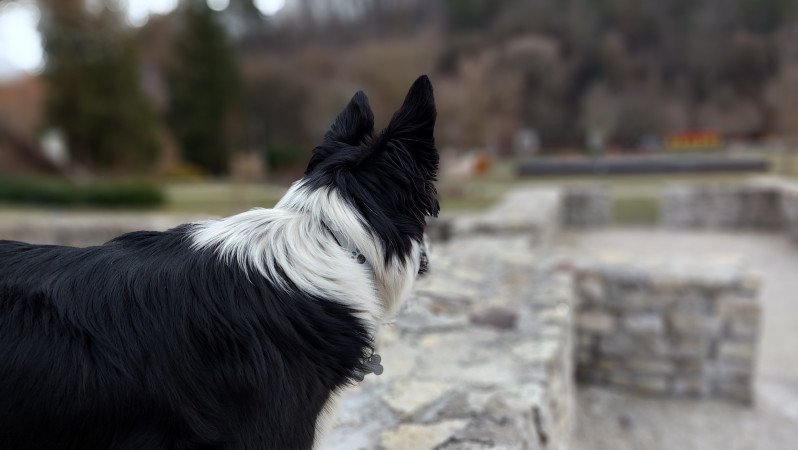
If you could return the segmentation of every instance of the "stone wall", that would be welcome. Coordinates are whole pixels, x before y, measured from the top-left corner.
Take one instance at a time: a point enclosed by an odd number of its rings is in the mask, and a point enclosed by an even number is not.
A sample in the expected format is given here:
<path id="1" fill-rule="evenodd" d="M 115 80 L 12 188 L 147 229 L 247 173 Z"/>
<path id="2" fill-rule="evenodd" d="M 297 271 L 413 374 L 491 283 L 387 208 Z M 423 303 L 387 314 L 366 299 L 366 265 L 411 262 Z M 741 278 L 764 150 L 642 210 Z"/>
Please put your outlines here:
<path id="1" fill-rule="evenodd" d="M 663 190 L 660 201 L 661 221 L 664 226 L 674 228 L 778 230 L 783 226 L 783 217 L 780 190 L 769 186 L 750 184 L 737 185 L 691 186 L 687 185 L 669 186 Z"/>
<path id="2" fill-rule="evenodd" d="M 735 264 L 670 262 L 646 263 L 631 258 L 610 262 L 594 262 L 580 265 L 576 279 L 578 306 L 576 325 L 577 379 L 585 382 L 611 385 L 656 395 L 702 398 L 717 397 L 748 403 L 753 400 L 752 383 L 759 326 L 758 279 Z"/>
<path id="3" fill-rule="evenodd" d="M 612 220 L 612 199 L 607 188 L 599 185 L 593 185 L 591 186 L 582 186 L 568 187 L 565 191 L 562 197 L 562 219 L 564 227 L 577 228 L 581 228 L 600 227 L 609 225 Z"/>
<path id="4" fill-rule="evenodd" d="M 798 184 L 780 178 L 768 177 L 754 180 L 748 183 L 761 189 L 770 189 L 778 192 L 780 197 L 781 229 L 794 240 L 798 241 Z"/>
<path id="5" fill-rule="evenodd" d="M 572 275 L 548 268 L 537 249 L 554 239 L 560 225 L 560 195 L 558 190 L 526 190 L 513 192 L 493 210 L 484 215 L 446 218 L 431 225 L 430 233 L 438 240 L 431 255 L 431 276 L 421 281 L 408 310 L 400 314 L 396 323 L 383 329 L 378 347 L 386 371 L 380 376 L 369 375 L 363 383 L 342 392 L 321 449 L 373 449 L 568 449 L 572 430 L 575 403 L 573 369 L 573 297 Z M 194 218 L 163 215 L 27 214 L 0 219 L 0 238 L 71 245 L 94 245 L 135 229 L 163 230 Z"/>
<path id="6" fill-rule="evenodd" d="M 0 217 L 0 239 L 13 240 L 32 243 L 77 246 L 86 246 L 102 244 L 124 233 L 143 230 L 154 231 L 162 231 L 178 225 L 203 219 L 199 217 L 146 213 L 139 214 L 125 213 L 57 213 L 22 212 L 13 214 L 7 213 Z"/>
<path id="7" fill-rule="evenodd" d="M 433 246 L 430 276 L 421 281 L 408 310 L 400 314 L 396 323 L 384 329 L 378 348 L 386 372 L 380 376 L 369 375 L 364 382 L 342 393 L 322 447 L 329 450 L 369 448 L 398 449 L 568 449 L 574 414 L 574 366 L 581 381 L 613 385 L 661 395 L 729 398 L 746 403 L 752 400 L 751 382 L 759 320 L 756 279 L 738 268 L 707 264 L 675 265 L 669 262 L 642 266 L 636 261 L 580 263 L 575 271 L 560 272 L 545 262 L 547 245 L 553 241 L 562 226 L 584 227 L 608 224 L 612 203 L 606 190 L 587 189 L 561 191 L 554 189 L 527 189 L 510 193 L 501 203 L 486 214 L 444 217 L 431 223 L 428 232 L 438 242 Z M 0 219 L 0 238 L 73 245 L 96 245 L 124 232 L 144 229 L 163 230 L 198 218 L 161 215 L 28 214 Z M 785 217 L 798 217 L 798 190 L 788 203 L 780 188 L 777 202 L 770 197 L 775 187 L 757 187 L 766 194 L 731 194 L 741 202 L 761 203 L 758 214 L 773 215 L 778 203 Z M 733 219 L 682 219 L 673 223 L 707 225 L 715 223 L 770 224 L 769 220 L 726 206 L 710 210 L 719 218 L 732 211 Z M 672 210 L 701 207 L 701 202 L 682 199 Z"/>
<path id="8" fill-rule="evenodd" d="M 758 177 L 743 183 L 719 185 L 691 184 L 670 185 L 662 189 L 659 196 L 660 224 L 667 228 L 784 231 L 798 241 L 798 183 L 775 177 Z M 566 187 L 561 196 L 561 218 L 563 227 L 579 229 L 609 225 L 612 221 L 613 200 L 608 188 L 598 185 Z"/>
<path id="9" fill-rule="evenodd" d="M 782 207 L 784 223 L 784 228 L 789 237 L 798 242 L 798 188 L 791 186 L 789 188 L 782 191 Z"/>
<path id="10" fill-rule="evenodd" d="M 0 216 L 0 239 L 14 240 L 33 243 L 78 246 L 98 245 L 124 233 L 143 230 L 162 231 L 184 223 L 207 219 L 205 215 L 190 216 L 154 213 L 64 213 L 22 212 Z M 559 189 L 523 189 L 510 192 L 494 207 L 483 214 L 447 215 L 429 221 L 427 232 L 433 240 L 442 242 L 458 237 L 485 235 L 524 235 L 532 244 L 550 244 L 560 229 L 561 193 Z"/>
<path id="11" fill-rule="evenodd" d="M 527 236 L 467 236 L 434 247 L 430 276 L 420 282 L 409 308 L 399 316 L 395 324 L 382 330 L 378 349 L 386 371 L 380 376 L 369 375 L 363 383 L 341 394 L 331 428 L 320 448 L 328 450 L 375 449 L 403 450 L 436 449 L 568 449 L 573 425 L 574 405 L 572 334 L 573 288 L 570 274 L 548 269 L 530 247 Z"/>
<path id="12" fill-rule="evenodd" d="M 430 222 L 427 233 L 435 239 L 443 240 L 480 235 L 525 235 L 532 244 L 543 245 L 550 244 L 560 229 L 562 193 L 558 188 L 529 188 L 509 191 L 498 204 L 484 213 L 474 214 L 446 215 Z"/>

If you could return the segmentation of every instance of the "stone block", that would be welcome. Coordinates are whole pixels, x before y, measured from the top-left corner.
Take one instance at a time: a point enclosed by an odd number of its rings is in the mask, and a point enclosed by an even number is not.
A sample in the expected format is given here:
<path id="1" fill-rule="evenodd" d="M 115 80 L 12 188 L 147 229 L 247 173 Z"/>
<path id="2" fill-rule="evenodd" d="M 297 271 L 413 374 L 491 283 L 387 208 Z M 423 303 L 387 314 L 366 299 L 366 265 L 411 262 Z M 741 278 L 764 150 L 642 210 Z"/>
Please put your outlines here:
<path id="1" fill-rule="evenodd" d="M 708 377 L 701 375 L 681 375 L 674 378 L 671 386 L 671 390 L 674 395 L 682 397 L 703 398 L 710 396 L 712 392 L 711 386 L 709 383 Z"/>
<path id="2" fill-rule="evenodd" d="M 715 302 L 706 295 L 706 292 L 701 289 L 691 288 L 684 291 L 683 295 L 681 295 L 675 303 L 672 310 L 682 314 L 691 314 L 701 316 L 713 315 Z"/>
<path id="3" fill-rule="evenodd" d="M 534 342 L 525 342 L 514 346 L 511 350 L 512 355 L 520 359 L 520 360 L 532 363 L 543 363 L 551 359 L 560 349 L 561 344 L 554 340 L 548 340 L 550 341 Z"/>
<path id="4" fill-rule="evenodd" d="M 711 342 L 709 339 L 703 336 L 685 336 L 672 340 L 670 348 L 670 355 L 675 358 L 698 358 L 705 359 L 709 358 Z"/>
<path id="5" fill-rule="evenodd" d="M 612 373 L 618 371 L 622 366 L 619 358 L 608 357 L 604 356 L 597 359 L 594 363 L 597 368 L 604 373 Z"/>
<path id="6" fill-rule="evenodd" d="M 627 388 L 634 388 L 635 375 L 621 370 L 619 370 L 609 374 L 609 383 L 616 386 Z"/>
<path id="7" fill-rule="evenodd" d="M 504 330 L 515 329 L 518 319 L 518 313 L 515 311 L 507 308 L 491 307 L 471 313 L 469 316 L 471 323 L 478 325 Z"/>
<path id="8" fill-rule="evenodd" d="M 431 449 L 436 447 L 446 442 L 457 432 L 463 429 L 467 424 L 467 420 L 448 420 L 437 423 L 429 424 L 404 424 L 393 430 L 389 430 L 382 433 L 380 442 L 384 448 L 394 450 L 406 450 Z"/>
<path id="9" fill-rule="evenodd" d="M 677 375 L 694 376 L 703 374 L 705 372 L 708 362 L 704 355 L 688 357 L 683 356 L 679 357 L 672 357 L 671 360 L 674 364 Z"/>
<path id="10" fill-rule="evenodd" d="M 739 293 L 746 296 L 753 298 L 757 295 L 760 289 L 762 281 L 760 277 L 756 275 L 750 274 L 745 274 L 739 279 L 738 289 Z"/>
<path id="11" fill-rule="evenodd" d="M 605 291 L 603 281 L 600 276 L 593 274 L 580 274 L 577 285 L 580 299 L 586 304 L 602 304 L 605 300 Z"/>
<path id="12" fill-rule="evenodd" d="M 753 300 L 748 298 L 737 296 L 727 296 L 718 300 L 719 314 L 725 319 L 753 325 L 757 325 L 760 317 L 760 306 Z"/>
<path id="13" fill-rule="evenodd" d="M 718 350 L 718 357 L 720 360 L 735 361 L 745 363 L 751 363 L 755 357 L 756 347 L 755 343 L 751 341 L 747 342 L 741 341 L 726 341 L 720 343 Z"/>
<path id="14" fill-rule="evenodd" d="M 435 402 L 451 389 L 451 386 L 441 382 L 433 381 L 406 380 L 396 383 L 393 389 L 382 398 L 388 406 L 402 417 L 409 417 L 416 414 L 425 407 Z"/>
<path id="15" fill-rule="evenodd" d="M 626 361 L 626 365 L 629 371 L 636 374 L 653 375 L 668 375 L 673 374 L 676 370 L 673 361 L 665 359 L 643 358 L 638 357 Z"/>
<path id="16" fill-rule="evenodd" d="M 656 296 L 647 291 L 638 289 L 639 290 L 630 290 L 622 294 L 621 299 L 621 305 L 624 311 L 635 311 L 657 309 L 662 308 L 666 303 L 662 302 L 661 296 Z"/>
<path id="17" fill-rule="evenodd" d="M 594 311 L 585 311 L 578 314 L 578 328 L 583 331 L 587 332 L 603 334 L 611 331 L 615 328 L 616 324 L 615 318 L 606 312 Z"/>
<path id="18" fill-rule="evenodd" d="M 582 350 L 580 349 L 577 353 L 577 357 L 576 361 L 578 365 L 592 365 L 595 357 L 591 352 Z"/>
<path id="19" fill-rule="evenodd" d="M 658 294 L 663 294 L 667 295 L 670 294 L 678 296 L 682 295 L 687 286 L 686 280 L 682 277 L 676 274 L 668 273 L 651 273 L 650 288 L 653 293 Z"/>
<path id="20" fill-rule="evenodd" d="M 642 393 L 657 395 L 663 395 L 669 393 L 669 384 L 668 377 L 663 376 L 636 375 L 633 380 L 633 385 L 636 390 Z"/>
<path id="21" fill-rule="evenodd" d="M 691 336 L 695 335 L 704 336 L 717 336 L 721 332 L 723 323 L 719 316 L 703 316 L 694 314 L 680 313 L 677 312 L 670 316 L 669 322 L 674 332 L 681 336 Z"/>
<path id="22" fill-rule="evenodd" d="M 744 320 L 731 319 L 726 325 L 726 332 L 731 339 L 748 340 L 756 340 L 759 332 L 759 327 L 756 321 L 753 322 Z"/>
<path id="23" fill-rule="evenodd" d="M 743 382 L 718 382 L 715 387 L 715 392 L 718 397 L 725 398 L 737 402 L 745 404 L 753 404 L 753 391 L 750 381 L 749 383 Z"/>
<path id="24" fill-rule="evenodd" d="M 719 361 L 713 361 L 709 366 L 707 372 L 711 373 L 712 378 L 721 381 L 735 381 L 746 382 L 751 380 L 753 375 L 753 366 L 746 362 L 742 362 L 731 360 L 721 360 Z"/>
<path id="25" fill-rule="evenodd" d="M 598 337 L 593 333 L 588 332 L 583 329 L 576 329 L 577 335 L 577 348 L 581 350 L 591 351 L 595 345 L 597 341 Z"/>
<path id="26" fill-rule="evenodd" d="M 617 355 L 621 356 L 628 355 L 634 352 L 637 347 L 635 340 L 631 337 L 625 334 L 616 333 L 614 334 L 608 335 L 601 338 L 599 344 L 599 348 L 600 352 L 610 355 Z"/>
<path id="27" fill-rule="evenodd" d="M 604 186 L 578 186 L 568 188 L 563 196 L 562 203 L 562 218 L 565 226 L 579 228 L 594 227 L 607 225 L 611 221 L 612 201 L 608 191 Z"/>
<path id="28" fill-rule="evenodd" d="M 663 318 L 661 315 L 653 313 L 638 313 L 626 315 L 623 319 L 623 325 L 624 329 L 633 334 L 662 334 L 665 330 L 665 326 Z"/>

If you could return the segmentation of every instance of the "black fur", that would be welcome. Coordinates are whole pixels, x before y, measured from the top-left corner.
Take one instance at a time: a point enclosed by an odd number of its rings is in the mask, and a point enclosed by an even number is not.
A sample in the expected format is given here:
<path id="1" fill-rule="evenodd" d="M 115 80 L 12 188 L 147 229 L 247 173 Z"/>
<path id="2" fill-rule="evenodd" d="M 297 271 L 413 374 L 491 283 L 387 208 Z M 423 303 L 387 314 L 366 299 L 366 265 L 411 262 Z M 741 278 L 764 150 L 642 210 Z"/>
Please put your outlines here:
<path id="1" fill-rule="evenodd" d="M 282 292 L 262 277 L 249 278 L 237 267 L 225 265 L 211 251 L 191 251 L 186 240 L 186 226 L 163 233 L 139 232 L 125 235 L 105 245 L 83 249 L 0 242 L 0 445 L 1 449 L 73 449 L 272 448 L 277 449 L 310 448 L 313 443 L 315 420 L 331 391 L 348 382 L 370 342 L 367 332 L 347 307 L 333 301 L 311 298 L 300 292 Z"/>
<path id="2" fill-rule="evenodd" d="M 421 76 L 412 86 L 401 108 L 395 113 L 388 126 L 380 134 L 375 134 L 373 115 L 364 92 L 358 92 L 343 112 L 339 114 L 320 146 L 316 147 L 306 172 L 306 178 L 311 186 L 333 186 L 356 207 L 367 222 L 367 226 L 385 246 L 386 261 L 395 256 L 403 262 L 413 243 L 422 241 L 427 216 L 438 216 L 439 206 L 435 184 L 439 161 L 433 134 L 436 116 L 432 86 L 427 76 Z"/>
<path id="3" fill-rule="evenodd" d="M 245 273 L 239 264 L 226 264 L 213 250 L 196 250 L 189 238 L 191 224 L 163 232 L 138 232 L 124 235 L 100 247 L 76 248 L 0 241 L 0 449 L 307 449 L 313 446 L 316 419 L 331 393 L 353 380 L 372 344 L 366 325 L 359 321 L 354 310 L 333 298 L 317 298 L 290 286 L 287 290 L 264 278 Z M 405 103 L 382 134 L 373 135 L 373 118 L 364 94 L 358 93 L 315 151 L 307 173 L 309 186 L 331 186 L 360 210 L 376 239 L 380 239 L 388 257 L 408 258 L 412 240 L 422 240 L 425 215 L 437 215 L 438 205 L 433 184 L 438 162 L 432 135 L 435 113 L 430 82 L 423 76 L 413 85 Z"/>

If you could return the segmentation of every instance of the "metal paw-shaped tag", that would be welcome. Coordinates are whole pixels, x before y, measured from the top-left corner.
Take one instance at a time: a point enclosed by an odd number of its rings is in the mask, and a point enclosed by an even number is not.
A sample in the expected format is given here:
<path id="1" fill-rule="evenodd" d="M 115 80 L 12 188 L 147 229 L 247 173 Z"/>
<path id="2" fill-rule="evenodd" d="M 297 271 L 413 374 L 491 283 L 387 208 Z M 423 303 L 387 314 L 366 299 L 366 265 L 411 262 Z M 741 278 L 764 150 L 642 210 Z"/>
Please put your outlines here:
<path id="1" fill-rule="evenodd" d="M 366 375 L 370 373 L 374 373 L 376 375 L 381 375 L 384 369 L 381 363 L 381 358 L 378 354 L 373 354 L 363 362 L 363 368 L 362 372 L 359 372 L 354 375 L 353 378 L 358 381 L 363 381 Z"/>

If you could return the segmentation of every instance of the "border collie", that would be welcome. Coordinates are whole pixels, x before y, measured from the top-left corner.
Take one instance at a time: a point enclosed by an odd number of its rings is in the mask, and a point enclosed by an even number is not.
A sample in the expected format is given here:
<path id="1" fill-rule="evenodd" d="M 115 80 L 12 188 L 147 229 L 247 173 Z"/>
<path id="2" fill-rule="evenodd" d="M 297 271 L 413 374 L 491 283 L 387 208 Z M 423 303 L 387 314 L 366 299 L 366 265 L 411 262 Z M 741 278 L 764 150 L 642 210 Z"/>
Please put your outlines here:
<path id="1" fill-rule="evenodd" d="M 79 248 L 0 241 L 0 449 L 309 449 L 317 439 L 317 418 L 338 390 L 381 368 L 372 350 L 378 325 L 390 321 L 409 294 L 416 278 L 427 269 L 424 236 L 426 218 L 440 211 L 434 184 L 439 160 L 432 136 L 436 115 L 431 83 L 424 75 L 413 84 L 405 100 L 383 132 L 375 133 L 373 115 L 365 95 L 359 91 L 337 118 L 312 155 L 304 177 L 293 185 L 274 209 L 256 209 L 223 219 L 183 225 L 164 232 L 131 232 L 100 246 Z"/>

